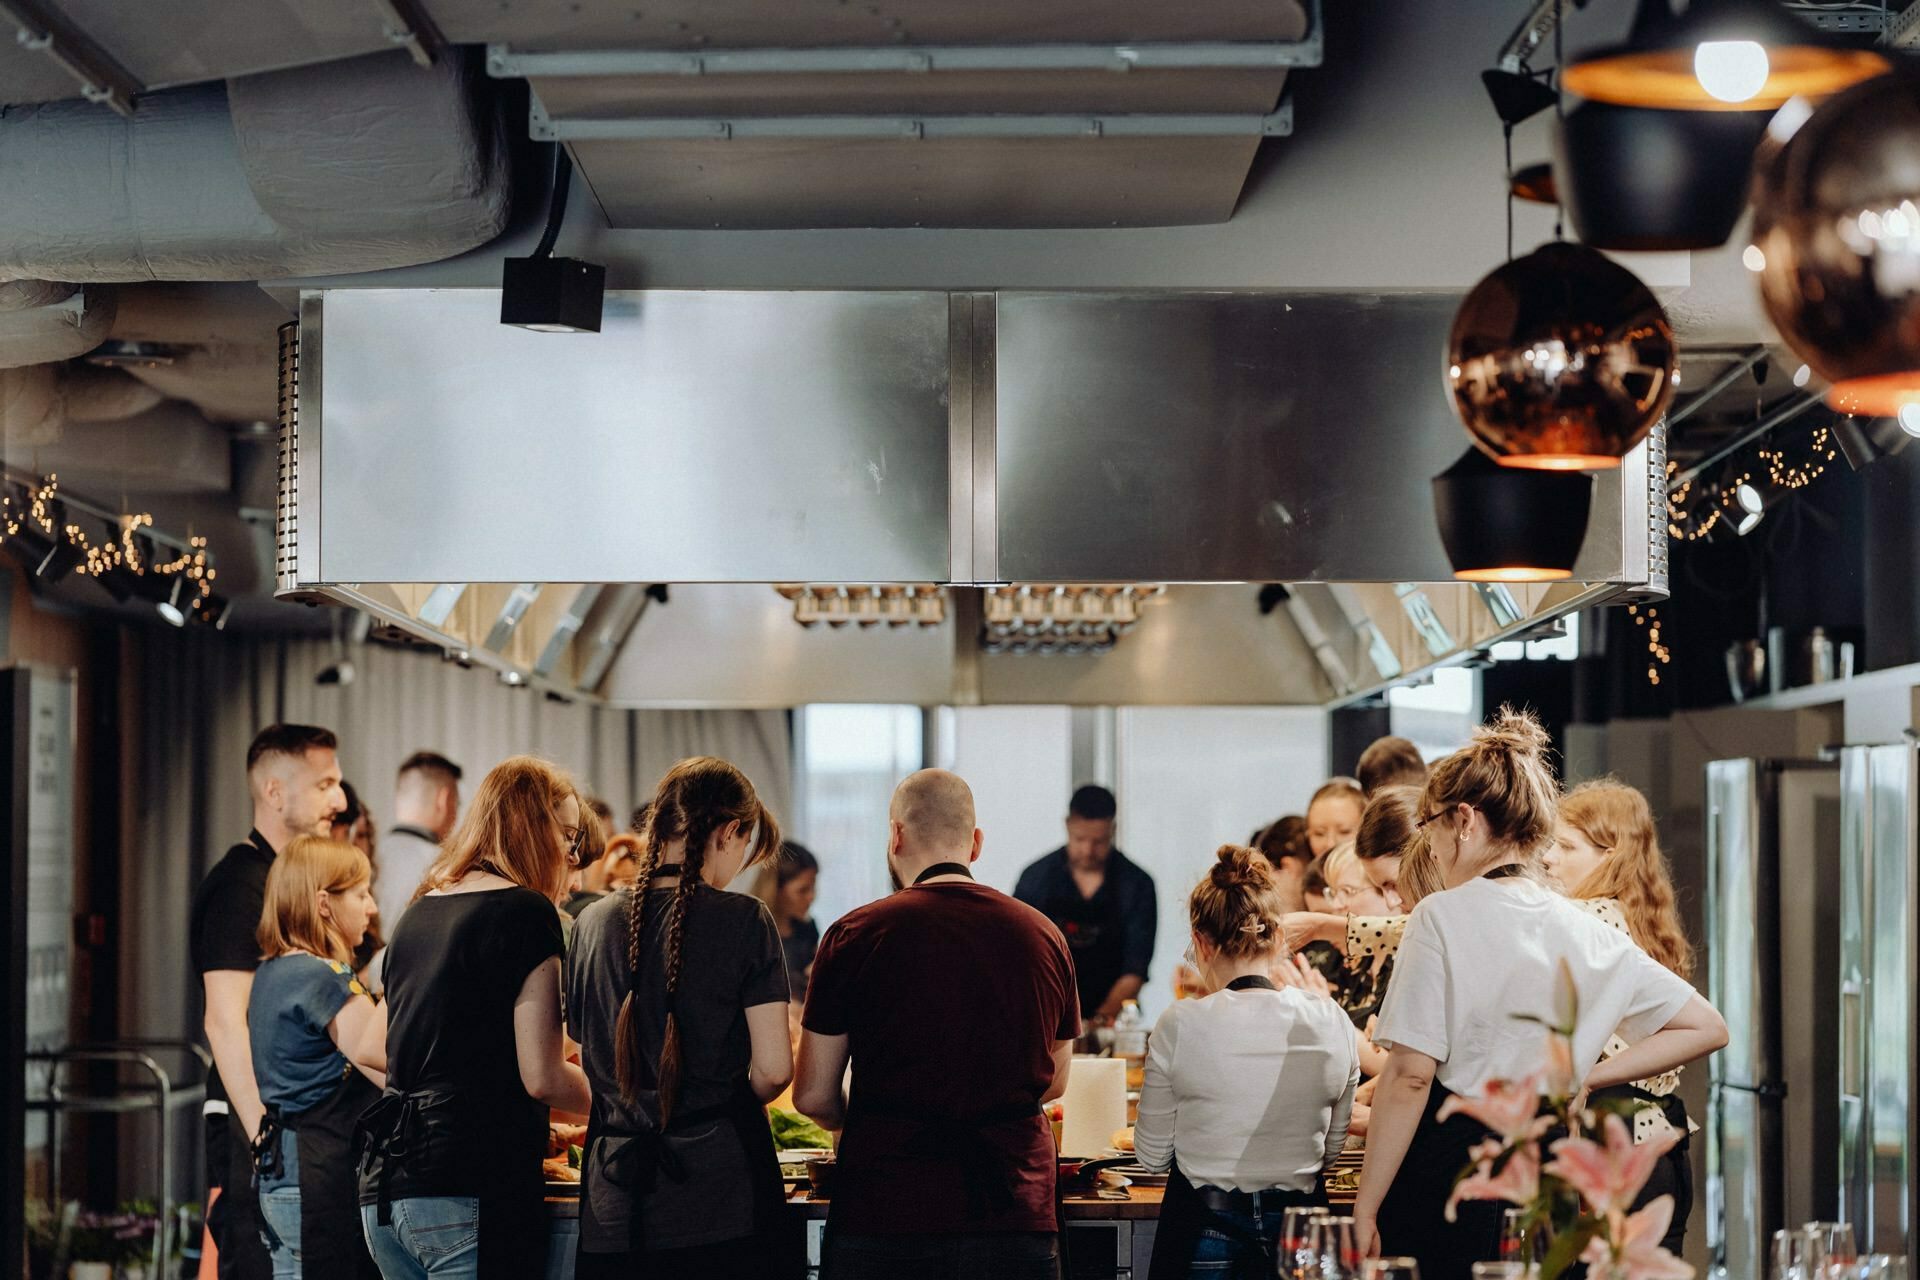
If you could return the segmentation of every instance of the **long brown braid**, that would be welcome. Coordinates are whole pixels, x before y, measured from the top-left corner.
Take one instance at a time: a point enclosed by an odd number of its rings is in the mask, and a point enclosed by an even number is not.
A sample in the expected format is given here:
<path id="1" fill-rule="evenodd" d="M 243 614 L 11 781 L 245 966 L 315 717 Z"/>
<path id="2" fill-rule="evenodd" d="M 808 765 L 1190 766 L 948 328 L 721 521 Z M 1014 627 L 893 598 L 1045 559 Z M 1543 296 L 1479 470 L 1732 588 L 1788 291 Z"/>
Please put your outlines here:
<path id="1" fill-rule="evenodd" d="M 687 910 L 700 880 L 712 836 L 735 821 L 755 829 L 756 838 L 745 865 L 754 865 L 779 848 L 780 834 L 774 817 L 759 800 L 750 782 L 733 764 L 711 757 L 695 757 L 678 763 L 660 782 L 650 815 L 645 858 L 628 903 L 628 958 L 631 972 L 638 973 L 645 899 L 656 875 L 665 869 L 662 854 L 669 841 L 684 840 L 685 853 L 666 922 L 666 1018 L 662 1050 L 656 1073 L 662 1129 L 669 1123 L 677 1097 L 681 1065 L 680 1031 L 674 1000 L 682 973 Z M 636 1025 L 631 988 L 622 1005 L 616 1028 L 616 1076 L 623 1098 L 631 1105 L 644 1087 Z"/>

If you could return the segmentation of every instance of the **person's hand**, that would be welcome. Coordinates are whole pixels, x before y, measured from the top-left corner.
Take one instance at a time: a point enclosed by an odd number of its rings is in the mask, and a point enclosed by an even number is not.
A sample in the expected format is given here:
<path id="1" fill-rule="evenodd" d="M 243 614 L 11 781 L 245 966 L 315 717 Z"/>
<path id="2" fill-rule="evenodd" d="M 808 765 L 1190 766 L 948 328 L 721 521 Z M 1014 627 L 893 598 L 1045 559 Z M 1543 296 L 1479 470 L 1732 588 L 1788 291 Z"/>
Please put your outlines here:
<path id="1" fill-rule="evenodd" d="M 1327 940 L 1327 935 L 1337 927 L 1341 936 L 1344 937 L 1345 923 L 1344 917 L 1312 911 L 1300 911 L 1285 913 L 1281 918 L 1282 935 L 1289 951 L 1297 951 L 1311 942 Z"/>
<path id="2" fill-rule="evenodd" d="M 1348 1130 L 1351 1135 L 1363 1138 L 1367 1136 L 1368 1127 L 1370 1122 L 1370 1106 L 1356 1100 L 1352 1106 Z"/>
<path id="3" fill-rule="evenodd" d="M 1334 998 L 1332 989 L 1325 977 L 1303 957 L 1297 955 L 1276 967 L 1277 976 L 1284 985 L 1295 987 L 1330 999 Z"/>
<path id="4" fill-rule="evenodd" d="M 1355 1099 L 1356 1105 L 1365 1105 L 1370 1107 L 1373 1101 L 1379 1077 L 1375 1076 L 1360 1083 L 1355 1090 Z"/>
<path id="5" fill-rule="evenodd" d="M 1360 1210 L 1356 1204 L 1353 1217 L 1355 1243 L 1362 1257 L 1379 1257 L 1381 1253 L 1381 1244 L 1376 1221 L 1373 1212 Z"/>

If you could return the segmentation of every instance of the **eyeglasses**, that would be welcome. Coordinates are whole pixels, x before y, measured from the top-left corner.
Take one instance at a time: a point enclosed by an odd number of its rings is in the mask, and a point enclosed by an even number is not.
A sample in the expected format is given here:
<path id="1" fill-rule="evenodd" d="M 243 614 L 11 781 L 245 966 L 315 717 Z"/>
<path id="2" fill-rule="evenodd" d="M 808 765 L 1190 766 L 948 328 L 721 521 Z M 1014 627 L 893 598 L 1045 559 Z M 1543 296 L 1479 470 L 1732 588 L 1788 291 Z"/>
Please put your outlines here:
<path id="1" fill-rule="evenodd" d="M 583 827 L 573 826 L 561 828 L 567 840 L 567 858 L 570 864 L 578 866 L 588 831 Z"/>

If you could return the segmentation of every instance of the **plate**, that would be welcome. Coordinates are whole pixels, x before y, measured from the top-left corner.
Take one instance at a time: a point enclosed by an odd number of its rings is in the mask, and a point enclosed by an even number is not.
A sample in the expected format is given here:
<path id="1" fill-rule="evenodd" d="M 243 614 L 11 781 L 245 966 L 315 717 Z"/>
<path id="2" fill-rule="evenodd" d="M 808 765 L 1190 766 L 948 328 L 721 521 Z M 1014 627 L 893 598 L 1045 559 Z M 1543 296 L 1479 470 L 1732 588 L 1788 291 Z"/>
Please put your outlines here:
<path id="1" fill-rule="evenodd" d="M 808 1160 L 833 1156 L 833 1151 L 826 1149 L 795 1148 L 776 1151 L 778 1159 L 781 1164 L 794 1164 L 803 1166 Z"/>

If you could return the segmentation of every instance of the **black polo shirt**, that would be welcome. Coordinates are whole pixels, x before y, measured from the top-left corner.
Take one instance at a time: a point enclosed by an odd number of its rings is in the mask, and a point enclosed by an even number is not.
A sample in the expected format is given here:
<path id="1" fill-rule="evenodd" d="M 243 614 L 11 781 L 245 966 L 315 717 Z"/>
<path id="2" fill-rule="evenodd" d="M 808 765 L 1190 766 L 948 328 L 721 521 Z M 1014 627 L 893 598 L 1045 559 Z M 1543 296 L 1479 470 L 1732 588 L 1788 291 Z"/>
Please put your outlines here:
<path id="1" fill-rule="evenodd" d="M 257 933 L 264 907 L 267 876 L 276 854 L 260 833 L 254 829 L 246 842 L 233 846 L 208 872 L 196 892 L 191 907 L 189 946 L 195 974 L 203 979 L 208 972 L 226 970 L 255 971 L 261 962 Z M 208 1099 L 225 1100 L 227 1096 L 216 1069 L 208 1078 Z"/>
<path id="2" fill-rule="evenodd" d="M 1021 874 L 1013 896 L 1045 914 L 1065 936 L 1072 955 L 1083 1016 L 1090 1016 L 1103 1002 L 1120 977 L 1131 974 L 1147 979 L 1157 931 L 1157 905 L 1153 878 L 1116 848 L 1109 853 L 1102 887 L 1090 898 L 1083 897 L 1073 878 L 1065 847 L 1061 847 L 1030 864 Z"/>

